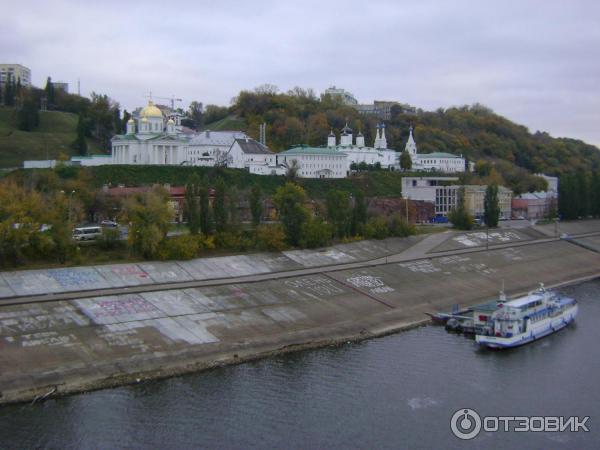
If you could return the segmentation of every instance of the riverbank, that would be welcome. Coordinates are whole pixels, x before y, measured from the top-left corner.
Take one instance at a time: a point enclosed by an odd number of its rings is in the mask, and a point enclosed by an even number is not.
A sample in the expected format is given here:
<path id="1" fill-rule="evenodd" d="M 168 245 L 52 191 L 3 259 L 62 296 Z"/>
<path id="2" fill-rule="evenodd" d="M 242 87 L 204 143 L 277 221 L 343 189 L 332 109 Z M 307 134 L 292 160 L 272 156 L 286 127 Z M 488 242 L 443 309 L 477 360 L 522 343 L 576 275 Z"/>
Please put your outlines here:
<path id="1" fill-rule="evenodd" d="M 403 247 L 385 263 L 357 265 L 343 269 L 323 268 L 318 273 L 285 276 L 257 281 L 224 283 L 217 285 L 142 292 L 0 306 L 0 403 L 31 401 L 50 392 L 58 395 L 131 383 L 145 379 L 166 377 L 287 352 L 380 336 L 428 323 L 425 312 L 449 310 L 454 304 L 471 305 L 494 297 L 504 279 L 508 295 L 515 295 L 535 287 L 538 282 L 552 284 L 577 282 L 600 276 L 600 254 L 569 242 L 557 240 L 532 241 L 525 245 L 511 245 L 465 253 L 478 235 L 450 233 L 431 237 L 430 246 L 421 240 Z M 459 249 L 436 253 L 434 248 L 454 248 Z M 442 247 L 441 238 L 449 241 Z"/>

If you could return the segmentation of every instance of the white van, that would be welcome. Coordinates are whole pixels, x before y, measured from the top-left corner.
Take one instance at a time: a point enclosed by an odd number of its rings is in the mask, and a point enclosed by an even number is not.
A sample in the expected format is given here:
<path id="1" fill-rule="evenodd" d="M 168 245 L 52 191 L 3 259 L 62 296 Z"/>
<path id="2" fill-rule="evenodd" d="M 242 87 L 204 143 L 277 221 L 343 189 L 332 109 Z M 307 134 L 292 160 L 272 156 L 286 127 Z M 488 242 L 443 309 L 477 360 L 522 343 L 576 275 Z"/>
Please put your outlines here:
<path id="1" fill-rule="evenodd" d="M 77 241 L 95 240 L 102 235 L 102 230 L 100 226 L 90 226 L 88 227 L 78 227 L 73 230 L 73 239 Z"/>

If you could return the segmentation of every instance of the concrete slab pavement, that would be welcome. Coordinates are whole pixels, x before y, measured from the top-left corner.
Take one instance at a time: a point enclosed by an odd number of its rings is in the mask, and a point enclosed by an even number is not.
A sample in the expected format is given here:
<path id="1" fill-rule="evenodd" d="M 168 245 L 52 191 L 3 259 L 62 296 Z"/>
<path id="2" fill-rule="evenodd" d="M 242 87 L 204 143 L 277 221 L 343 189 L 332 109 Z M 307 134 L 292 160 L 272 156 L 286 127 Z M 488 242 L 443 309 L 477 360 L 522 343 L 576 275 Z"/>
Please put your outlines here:
<path id="1" fill-rule="evenodd" d="M 31 398 L 58 385 L 59 392 L 104 386 L 145 376 L 151 377 L 166 373 L 179 373 L 225 361 L 235 361 L 238 355 L 250 356 L 301 345 L 321 345 L 334 339 L 363 337 L 420 322 L 426 312 L 449 310 L 452 304 L 473 304 L 496 296 L 504 279 L 507 293 L 512 294 L 534 288 L 539 281 L 551 284 L 600 275 L 600 255 L 565 241 L 555 241 L 516 247 L 499 248 L 484 252 L 448 254 L 376 265 L 368 264 L 339 270 L 244 283 L 226 283 L 222 285 L 142 293 L 115 295 L 55 302 L 0 307 L 0 402 Z M 445 236 L 431 235 L 422 243 L 421 251 L 439 242 Z"/>

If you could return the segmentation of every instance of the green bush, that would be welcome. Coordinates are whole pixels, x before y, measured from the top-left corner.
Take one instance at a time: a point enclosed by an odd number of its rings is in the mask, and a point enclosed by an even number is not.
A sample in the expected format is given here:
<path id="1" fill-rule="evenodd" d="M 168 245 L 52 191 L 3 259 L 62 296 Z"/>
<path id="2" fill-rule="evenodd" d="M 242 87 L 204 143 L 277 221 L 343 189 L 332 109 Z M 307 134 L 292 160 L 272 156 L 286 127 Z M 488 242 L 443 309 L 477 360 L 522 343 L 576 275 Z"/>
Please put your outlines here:
<path id="1" fill-rule="evenodd" d="M 164 260 L 168 259 L 185 260 L 194 258 L 198 256 L 200 245 L 198 237 L 191 235 L 181 235 L 168 238 L 162 241 L 158 253 L 159 258 Z"/>
<path id="2" fill-rule="evenodd" d="M 327 246 L 332 243 L 333 227 L 329 224 L 325 223 L 321 218 L 311 218 L 305 222 L 302 232 L 302 237 L 300 241 L 300 246 L 306 248 L 314 248 Z"/>
<path id="3" fill-rule="evenodd" d="M 388 237 L 389 233 L 388 224 L 386 219 L 381 216 L 369 218 L 365 227 L 365 237 L 372 239 L 384 239 Z"/>
<path id="4" fill-rule="evenodd" d="M 462 208 L 454 209 L 448 214 L 448 220 L 452 223 L 455 228 L 463 230 L 472 230 L 474 223 L 474 219 L 466 210 Z"/>
<path id="5" fill-rule="evenodd" d="M 216 233 L 214 239 L 214 241 L 216 248 L 232 250 L 236 250 L 243 251 L 250 249 L 254 246 L 254 242 L 249 238 L 240 233 L 236 233 L 225 231 L 224 232 Z"/>
<path id="6" fill-rule="evenodd" d="M 412 224 L 408 223 L 400 214 L 396 213 L 389 219 L 388 227 L 390 236 L 399 237 L 405 237 L 416 234 L 416 227 Z"/>
<path id="7" fill-rule="evenodd" d="M 261 250 L 270 251 L 280 251 L 286 249 L 286 236 L 283 227 L 279 224 L 265 225 L 260 225 L 256 227 L 255 238 L 257 248 Z"/>
<path id="8" fill-rule="evenodd" d="M 99 239 L 98 243 L 99 247 L 105 250 L 112 249 L 119 247 L 123 245 L 123 243 L 120 239 L 120 231 L 116 228 L 103 228 L 102 233 Z"/>

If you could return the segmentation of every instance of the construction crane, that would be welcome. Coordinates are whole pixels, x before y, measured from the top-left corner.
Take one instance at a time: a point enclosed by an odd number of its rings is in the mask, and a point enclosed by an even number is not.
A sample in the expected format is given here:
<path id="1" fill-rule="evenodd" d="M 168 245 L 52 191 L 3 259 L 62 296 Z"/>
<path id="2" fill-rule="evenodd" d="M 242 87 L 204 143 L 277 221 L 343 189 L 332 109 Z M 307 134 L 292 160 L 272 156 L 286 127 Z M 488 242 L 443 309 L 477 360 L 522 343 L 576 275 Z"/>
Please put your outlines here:
<path id="1" fill-rule="evenodd" d="M 171 97 L 167 97 L 153 96 L 151 91 L 150 93 L 145 96 L 151 100 L 154 98 L 157 99 L 165 100 L 169 100 L 170 102 L 171 110 L 175 110 L 174 106 L 176 102 L 180 102 L 184 101 L 180 98 L 176 98 L 173 94 Z"/>

